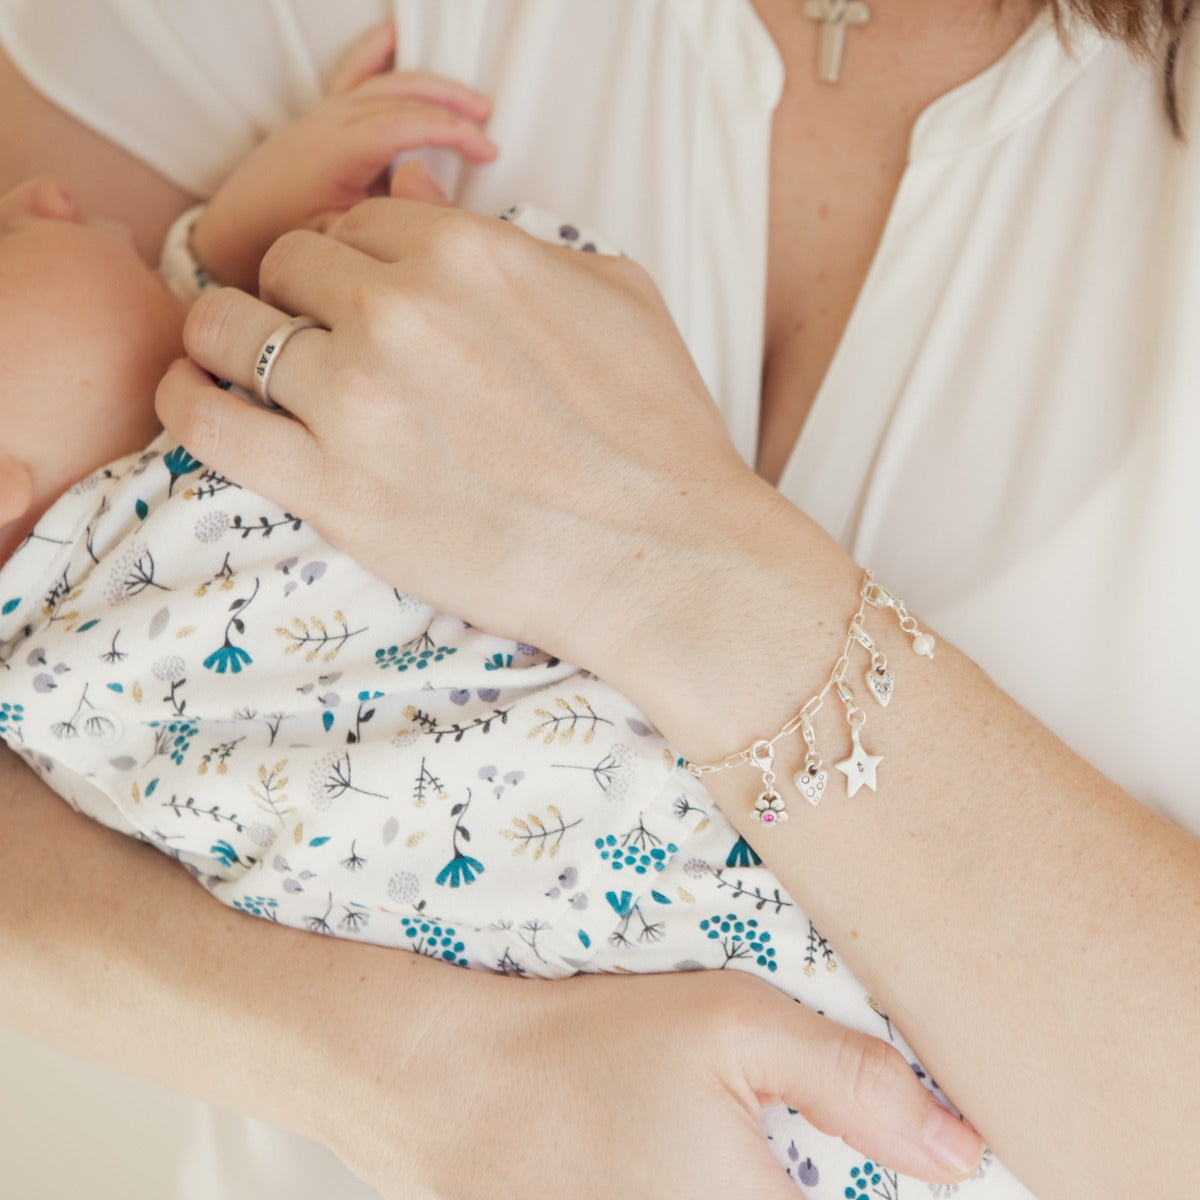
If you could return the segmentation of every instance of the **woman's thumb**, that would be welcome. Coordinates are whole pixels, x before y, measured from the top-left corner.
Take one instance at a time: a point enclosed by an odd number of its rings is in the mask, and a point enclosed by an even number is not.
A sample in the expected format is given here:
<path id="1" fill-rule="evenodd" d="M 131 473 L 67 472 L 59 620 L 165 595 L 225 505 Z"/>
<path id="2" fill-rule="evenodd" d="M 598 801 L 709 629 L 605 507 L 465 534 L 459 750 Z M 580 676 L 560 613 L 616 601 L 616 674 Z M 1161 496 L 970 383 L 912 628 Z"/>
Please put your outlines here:
<path id="1" fill-rule="evenodd" d="M 911 1067 L 894 1048 L 873 1037 L 850 1030 L 798 1005 L 793 1005 L 784 1022 L 772 1019 L 770 1034 L 761 1038 L 746 1063 L 745 1079 L 762 1104 L 783 1103 L 803 1114 L 816 1128 L 839 1137 L 866 1156 L 906 1174 L 935 1183 L 955 1182 L 971 1175 L 978 1166 L 984 1149 L 982 1139 L 972 1128 L 942 1107 L 919 1081 Z"/>

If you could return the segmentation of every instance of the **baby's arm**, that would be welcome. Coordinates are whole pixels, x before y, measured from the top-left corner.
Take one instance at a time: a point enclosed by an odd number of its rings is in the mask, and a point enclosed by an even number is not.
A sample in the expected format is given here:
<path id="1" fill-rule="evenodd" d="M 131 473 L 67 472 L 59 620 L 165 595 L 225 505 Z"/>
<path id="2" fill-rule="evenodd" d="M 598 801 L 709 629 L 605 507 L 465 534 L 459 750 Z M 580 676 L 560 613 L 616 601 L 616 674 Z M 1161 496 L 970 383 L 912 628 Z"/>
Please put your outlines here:
<path id="1" fill-rule="evenodd" d="M 181 219 L 190 254 L 209 278 L 250 291 L 256 290 L 259 264 L 268 247 L 284 233 L 295 228 L 324 228 L 328 222 L 368 196 L 388 193 L 387 169 L 399 153 L 428 145 L 451 149 L 472 163 L 490 162 L 497 150 L 481 130 L 491 108 L 486 98 L 462 84 L 427 73 L 390 71 L 395 36 L 389 25 L 374 30 L 357 44 L 335 75 L 326 101 L 259 144 L 221 185 L 208 204 Z M 164 250 L 164 261 L 181 250 L 177 244 Z M 187 278 L 187 270 L 166 273 Z"/>

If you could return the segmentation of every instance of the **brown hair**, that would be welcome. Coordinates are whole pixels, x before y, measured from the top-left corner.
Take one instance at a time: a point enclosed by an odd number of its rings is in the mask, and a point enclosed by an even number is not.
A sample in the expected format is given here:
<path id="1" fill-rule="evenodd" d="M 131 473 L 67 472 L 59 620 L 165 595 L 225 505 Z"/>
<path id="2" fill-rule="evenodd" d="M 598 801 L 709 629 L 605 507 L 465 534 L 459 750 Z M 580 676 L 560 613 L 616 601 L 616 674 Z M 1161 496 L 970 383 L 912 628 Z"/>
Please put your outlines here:
<path id="1" fill-rule="evenodd" d="M 1167 117 L 1176 135 L 1182 138 L 1183 132 L 1178 106 L 1176 85 L 1177 65 L 1183 37 L 1194 9 L 1194 0 L 1041 0 L 1051 6 L 1059 21 L 1068 11 L 1085 20 L 1107 36 L 1125 42 L 1136 54 L 1161 54 L 1163 77 L 1163 98 Z"/>

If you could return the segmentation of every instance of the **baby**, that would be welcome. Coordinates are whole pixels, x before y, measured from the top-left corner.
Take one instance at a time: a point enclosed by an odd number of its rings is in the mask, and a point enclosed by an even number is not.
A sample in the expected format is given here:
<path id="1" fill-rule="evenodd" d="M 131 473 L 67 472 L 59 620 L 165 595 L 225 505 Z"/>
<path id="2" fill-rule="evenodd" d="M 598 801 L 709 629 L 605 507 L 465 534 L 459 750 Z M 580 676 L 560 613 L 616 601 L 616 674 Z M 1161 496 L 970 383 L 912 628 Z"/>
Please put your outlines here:
<path id="1" fill-rule="evenodd" d="M 180 354 L 181 306 L 117 228 L 83 219 L 65 190 L 39 179 L 0 198 L 0 407 L 5 423 L 0 492 L 0 736 L 78 811 L 171 854 L 221 901 L 259 918 L 424 953 L 454 964 L 532 976 L 735 967 L 756 972 L 831 1017 L 909 1048 L 636 708 L 600 681 L 531 647 L 492 637 L 387 586 L 320 541 L 303 521 L 206 467 L 156 427 L 152 395 L 164 366 Z M 264 197 L 286 194 L 289 224 L 313 224 L 367 192 L 396 151 L 428 142 L 431 106 L 470 122 L 483 114 L 466 90 L 391 73 L 359 82 L 261 146 L 234 174 L 192 226 L 193 246 L 206 267 L 243 281 L 280 226 Z M 808 1197 L 909 1197 L 939 1190 L 886 1171 L 781 1108 L 765 1116 L 779 1160 Z M 387 112 L 386 136 L 330 139 L 331 118 L 359 101 Z M 990 1199 L 1028 1194 L 991 1160 L 958 1194 Z M 576 229 L 525 209 L 515 219 L 570 246 L 588 241 Z M 481 137 L 463 136 L 458 151 L 480 162 L 490 154 Z M 311 167 L 304 188 L 279 176 L 289 161 Z"/>

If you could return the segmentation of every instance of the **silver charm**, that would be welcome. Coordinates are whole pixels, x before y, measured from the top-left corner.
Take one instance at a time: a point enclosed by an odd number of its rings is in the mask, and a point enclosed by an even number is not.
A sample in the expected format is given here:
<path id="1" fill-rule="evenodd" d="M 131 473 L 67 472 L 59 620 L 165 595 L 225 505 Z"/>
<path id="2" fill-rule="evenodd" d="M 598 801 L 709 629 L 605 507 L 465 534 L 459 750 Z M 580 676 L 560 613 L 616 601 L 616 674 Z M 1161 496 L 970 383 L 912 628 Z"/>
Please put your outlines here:
<path id="1" fill-rule="evenodd" d="M 876 773 L 879 765 L 883 760 L 883 756 L 872 755 L 866 752 L 860 743 L 859 726 L 852 727 L 852 749 L 850 757 L 834 765 L 847 777 L 847 795 L 852 798 L 863 785 L 867 786 L 872 792 L 877 788 Z"/>
<path id="2" fill-rule="evenodd" d="M 772 789 L 768 789 L 758 796 L 752 815 L 763 824 L 769 826 L 786 821 L 789 817 L 783 798 Z"/>
<path id="3" fill-rule="evenodd" d="M 772 744 L 765 739 L 761 739 L 750 748 L 751 761 L 762 772 L 763 791 L 758 795 L 752 815 L 763 824 L 769 827 L 787 820 L 789 815 L 782 797 L 774 787 L 776 777 L 773 770 L 774 752 Z"/>
<path id="4" fill-rule="evenodd" d="M 794 775 L 793 781 L 796 788 L 802 797 L 815 807 L 820 804 L 828 782 L 828 773 L 818 764 L 808 764 Z"/>
<path id="5" fill-rule="evenodd" d="M 881 707 L 886 708 L 892 697 L 894 686 L 894 674 L 886 665 L 884 661 L 881 660 L 872 664 L 865 676 L 869 691 Z"/>

